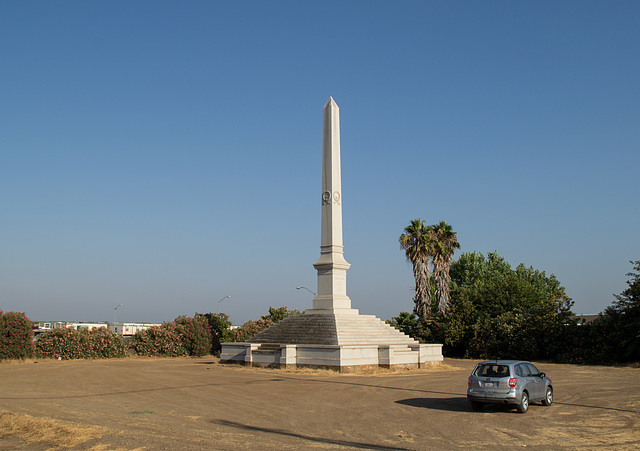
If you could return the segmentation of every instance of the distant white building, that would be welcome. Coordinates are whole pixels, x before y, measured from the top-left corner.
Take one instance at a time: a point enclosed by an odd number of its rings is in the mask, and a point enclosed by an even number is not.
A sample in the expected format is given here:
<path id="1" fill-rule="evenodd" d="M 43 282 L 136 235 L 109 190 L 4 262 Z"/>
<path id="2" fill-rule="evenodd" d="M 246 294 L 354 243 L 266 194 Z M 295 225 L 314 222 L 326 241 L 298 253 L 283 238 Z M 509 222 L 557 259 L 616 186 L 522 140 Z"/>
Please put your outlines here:
<path id="1" fill-rule="evenodd" d="M 73 322 L 67 322 L 63 327 L 72 329 L 80 331 L 81 330 L 95 330 L 101 328 L 106 328 L 108 324 L 104 323 L 95 323 Z"/>
<path id="2" fill-rule="evenodd" d="M 162 324 L 150 323 L 125 323 L 121 322 L 111 323 L 113 322 L 105 323 L 73 322 L 42 322 L 33 326 L 34 333 L 36 336 L 55 329 L 61 329 L 63 328 L 81 331 L 82 330 L 94 330 L 102 328 L 106 328 L 112 332 L 124 336 L 131 336 L 140 331 L 145 330 L 153 326 L 159 326 Z"/>
<path id="3" fill-rule="evenodd" d="M 574 316 L 578 320 L 577 325 L 584 325 L 588 324 L 592 322 L 601 316 L 601 314 L 582 314 Z"/>
<path id="4" fill-rule="evenodd" d="M 51 331 L 55 329 L 71 329 L 80 331 L 81 330 L 93 330 L 107 327 L 107 323 L 96 323 L 74 322 L 69 322 L 60 321 L 56 322 L 42 322 L 35 325 L 33 327 L 34 334 L 36 337 L 44 333 Z"/>
<path id="5" fill-rule="evenodd" d="M 111 331 L 117 334 L 124 336 L 129 336 L 133 335 L 137 332 L 148 329 L 153 326 L 159 326 L 162 324 L 146 323 L 136 323 L 110 322 L 107 327 Z"/>
<path id="6" fill-rule="evenodd" d="M 37 324 L 34 328 L 35 330 L 46 331 L 52 330 L 57 328 L 61 328 L 65 327 L 66 323 L 67 322 L 42 322 Z"/>

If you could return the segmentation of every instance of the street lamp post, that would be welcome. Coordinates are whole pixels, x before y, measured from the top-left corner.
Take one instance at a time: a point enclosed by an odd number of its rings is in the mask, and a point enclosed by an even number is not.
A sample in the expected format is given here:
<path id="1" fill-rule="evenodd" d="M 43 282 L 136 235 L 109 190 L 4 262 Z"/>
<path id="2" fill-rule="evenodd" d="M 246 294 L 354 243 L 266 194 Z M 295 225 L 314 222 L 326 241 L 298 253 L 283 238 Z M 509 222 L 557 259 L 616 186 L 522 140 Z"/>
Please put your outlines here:
<path id="1" fill-rule="evenodd" d="M 120 304 L 114 308 L 114 324 L 116 321 L 116 317 L 117 309 L 124 304 Z"/>
<path id="2" fill-rule="evenodd" d="M 301 287 L 296 287 L 297 290 L 304 289 L 310 292 L 311 293 L 315 296 L 317 294 L 308 288 L 303 286 L 299 286 Z"/>
<path id="3" fill-rule="evenodd" d="M 228 295 L 224 297 L 218 301 L 218 314 L 220 314 L 220 303 L 224 300 L 228 298 L 232 298 L 230 297 L 232 296 Z"/>

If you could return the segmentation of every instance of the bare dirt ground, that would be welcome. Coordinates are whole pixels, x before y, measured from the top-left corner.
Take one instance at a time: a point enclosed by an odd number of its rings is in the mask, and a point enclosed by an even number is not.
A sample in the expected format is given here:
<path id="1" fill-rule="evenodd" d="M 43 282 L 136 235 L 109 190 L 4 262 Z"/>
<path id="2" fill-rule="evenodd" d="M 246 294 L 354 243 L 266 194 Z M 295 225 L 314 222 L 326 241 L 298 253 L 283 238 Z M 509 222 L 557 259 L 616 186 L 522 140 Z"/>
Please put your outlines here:
<path id="1" fill-rule="evenodd" d="M 501 406 L 487 408 L 482 412 L 473 412 L 465 396 L 468 376 L 475 361 L 447 359 L 440 368 L 361 375 L 343 375 L 325 371 L 287 371 L 220 365 L 213 357 L 192 359 L 134 359 L 82 361 L 42 361 L 0 365 L 0 450 L 81 449 L 106 450 L 162 449 L 179 450 L 212 449 L 373 449 L 377 450 L 483 448 L 575 449 L 590 448 L 640 449 L 640 369 L 547 364 L 538 365 L 555 383 L 555 402 L 550 408 L 533 404 L 524 416 Z"/>

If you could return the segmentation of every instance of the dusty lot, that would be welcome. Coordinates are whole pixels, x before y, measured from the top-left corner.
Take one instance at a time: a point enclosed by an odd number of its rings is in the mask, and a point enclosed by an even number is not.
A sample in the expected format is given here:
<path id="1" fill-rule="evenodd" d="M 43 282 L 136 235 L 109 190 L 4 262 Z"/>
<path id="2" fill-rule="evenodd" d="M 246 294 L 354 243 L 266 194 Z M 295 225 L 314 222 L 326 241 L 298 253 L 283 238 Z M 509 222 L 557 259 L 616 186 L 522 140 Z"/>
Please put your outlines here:
<path id="1" fill-rule="evenodd" d="M 196 359 L 131 359 L 100 361 L 47 361 L 0 365 L 0 449 L 52 449 L 66 447 L 101 450 L 130 449 L 365 449 L 445 449 L 473 447 L 507 449 L 522 447 L 537 449 L 617 448 L 622 449 L 640 449 L 640 369 L 538 364 L 554 381 L 556 402 L 550 407 L 534 405 L 523 415 L 499 406 L 473 413 L 465 398 L 466 380 L 475 362 L 463 360 L 449 360 L 439 369 L 365 375 L 342 375 L 329 372 L 294 372 L 220 365 L 212 357 Z"/>

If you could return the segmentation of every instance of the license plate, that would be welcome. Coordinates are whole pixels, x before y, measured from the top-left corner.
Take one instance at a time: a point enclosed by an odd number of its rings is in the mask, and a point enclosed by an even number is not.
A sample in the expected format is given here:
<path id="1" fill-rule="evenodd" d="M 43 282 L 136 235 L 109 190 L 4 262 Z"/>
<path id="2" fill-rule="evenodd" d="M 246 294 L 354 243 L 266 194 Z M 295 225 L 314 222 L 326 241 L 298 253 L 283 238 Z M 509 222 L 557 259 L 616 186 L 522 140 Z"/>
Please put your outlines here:
<path id="1" fill-rule="evenodd" d="M 484 386 L 488 388 L 494 387 L 494 383 L 492 382 L 485 382 Z"/>

